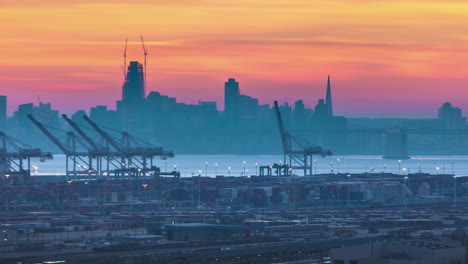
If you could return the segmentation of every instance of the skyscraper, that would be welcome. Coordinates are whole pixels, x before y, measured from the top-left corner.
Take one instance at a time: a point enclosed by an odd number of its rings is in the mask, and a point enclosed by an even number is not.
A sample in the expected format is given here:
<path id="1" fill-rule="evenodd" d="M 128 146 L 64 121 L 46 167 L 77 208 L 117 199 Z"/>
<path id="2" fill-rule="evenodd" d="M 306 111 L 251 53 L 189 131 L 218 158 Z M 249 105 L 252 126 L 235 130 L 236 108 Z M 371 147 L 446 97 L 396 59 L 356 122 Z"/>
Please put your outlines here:
<path id="1" fill-rule="evenodd" d="M 461 127 L 465 125 L 466 123 L 466 119 L 462 116 L 462 112 L 461 108 L 453 107 L 450 103 L 446 102 L 438 109 L 438 118 L 442 125 L 446 128 L 450 128 Z"/>
<path id="2" fill-rule="evenodd" d="M 129 65 L 124 85 L 122 91 L 122 102 L 137 102 L 146 97 L 144 83 L 144 72 L 142 64 L 136 61 L 131 61 Z"/>
<path id="3" fill-rule="evenodd" d="M 7 97 L 5 96 L 0 96 L 0 131 L 5 131 L 6 127 L 7 113 Z"/>
<path id="4" fill-rule="evenodd" d="M 332 98 L 331 91 L 330 76 L 328 76 L 327 87 L 326 98 L 326 102 L 325 102 L 327 109 L 327 116 L 329 117 L 333 117 L 333 111 Z"/>
<path id="5" fill-rule="evenodd" d="M 226 81 L 225 84 L 225 105 L 224 110 L 226 118 L 231 122 L 234 122 L 237 118 L 239 114 L 239 96 L 240 98 L 239 84 L 234 78 L 230 78 L 227 83 Z"/>

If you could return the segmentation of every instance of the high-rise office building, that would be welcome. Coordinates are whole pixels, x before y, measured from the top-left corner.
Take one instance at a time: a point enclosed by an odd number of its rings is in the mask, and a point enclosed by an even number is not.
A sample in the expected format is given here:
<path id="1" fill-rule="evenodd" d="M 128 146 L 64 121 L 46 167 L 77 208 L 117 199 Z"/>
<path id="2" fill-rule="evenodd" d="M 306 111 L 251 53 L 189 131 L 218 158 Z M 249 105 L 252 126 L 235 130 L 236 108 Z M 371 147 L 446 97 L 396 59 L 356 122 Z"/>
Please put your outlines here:
<path id="1" fill-rule="evenodd" d="M 144 83 L 144 72 L 143 65 L 136 61 L 131 61 L 129 65 L 124 85 L 122 91 L 122 102 L 137 102 L 146 97 Z"/>
<path id="2" fill-rule="evenodd" d="M 333 117 L 333 109 L 332 98 L 331 91 L 330 76 L 328 76 L 327 86 L 326 99 L 325 103 L 327 108 L 327 116 L 329 117 Z"/>
<path id="3" fill-rule="evenodd" d="M 6 127 L 7 113 L 7 96 L 0 96 L 0 131 L 5 131 Z"/>
<path id="4" fill-rule="evenodd" d="M 227 83 L 226 81 L 225 84 L 225 105 L 224 109 L 225 115 L 228 120 L 232 122 L 236 120 L 239 114 L 239 96 L 240 98 L 239 84 L 234 78 L 230 78 Z"/>
<path id="5" fill-rule="evenodd" d="M 461 108 L 453 107 L 450 103 L 446 102 L 438 109 L 438 118 L 441 122 L 444 127 L 449 128 L 460 127 L 466 124 L 466 119 L 462 116 L 462 112 Z"/>
<path id="6" fill-rule="evenodd" d="M 306 121 L 306 115 L 305 106 L 303 102 L 303 100 L 299 100 L 295 102 L 295 106 L 293 112 L 293 118 L 294 128 L 297 129 L 301 129 L 305 127 Z"/>

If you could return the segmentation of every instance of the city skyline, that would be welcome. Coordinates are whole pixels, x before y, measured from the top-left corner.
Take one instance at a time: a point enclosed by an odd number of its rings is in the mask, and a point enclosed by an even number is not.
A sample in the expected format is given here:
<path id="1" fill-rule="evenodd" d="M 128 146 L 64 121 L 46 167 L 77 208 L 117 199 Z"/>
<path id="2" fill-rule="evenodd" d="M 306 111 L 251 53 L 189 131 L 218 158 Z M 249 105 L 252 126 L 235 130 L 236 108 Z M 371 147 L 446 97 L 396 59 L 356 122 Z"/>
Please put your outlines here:
<path id="1" fill-rule="evenodd" d="M 467 112 L 468 106 L 463 97 L 466 82 L 464 60 L 467 56 L 466 43 L 468 39 L 463 31 L 468 4 L 458 1 L 355 1 L 351 4 L 334 1 L 291 1 L 287 5 L 262 1 L 237 2 L 217 1 L 170 3 L 163 1 L 135 1 L 130 4 L 116 0 L 104 1 L 68 1 L 65 5 L 42 0 L 40 6 L 32 1 L 4 4 L 5 14 L 0 20 L 15 27 L 7 28 L 1 39 L 0 48 L 9 51 L 0 58 L 0 67 L 3 73 L 0 79 L 0 93 L 9 96 L 9 114 L 19 105 L 33 101 L 37 103 L 37 94 L 45 102 L 50 102 L 61 111 L 67 113 L 103 104 L 115 109 L 115 102 L 120 98 L 123 79 L 121 69 L 124 41 L 128 37 L 128 60 L 144 61 L 139 35 L 143 34 L 148 51 L 147 92 L 154 91 L 177 98 L 179 102 L 218 101 L 219 110 L 223 109 L 223 82 L 229 78 L 237 78 L 244 93 L 271 105 L 274 100 L 292 102 L 301 99 L 310 107 L 323 96 L 324 79 L 328 74 L 333 77 L 335 111 L 337 115 L 352 116 L 399 117 L 435 117 L 439 106 L 447 101 Z M 226 17 L 243 19 L 219 20 Z"/>
<path id="2" fill-rule="evenodd" d="M 119 96 L 116 97 L 116 100 L 108 104 L 97 102 L 91 105 L 77 104 L 84 107 L 70 108 L 60 108 L 61 103 L 53 102 L 47 99 L 43 100 L 41 94 L 36 94 L 31 97 L 30 101 L 25 100 L 19 103 L 15 102 L 14 97 L 12 101 L 11 96 L 6 93 L 5 94 L 8 98 L 7 109 L 7 113 L 10 118 L 20 105 L 29 104 L 37 105 L 38 106 L 43 103 L 50 103 L 53 108 L 65 114 L 73 114 L 79 111 L 85 111 L 86 113 L 90 113 L 91 109 L 97 106 L 105 106 L 110 110 L 114 110 L 118 109 L 118 103 L 122 96 L 122 91 L 118 91 Z M 438 114 L 438 108 L 443 104 L 448 103 L 453 104 L 450 102 L 441 101 L 439 104 L 435 104 L 434 109 L 430 109 L 431 112 L 409 112 L 404 113 L 392 112 L 388 113 L 376 112 L 373 113 L 369 112 L 351 112 L 342 111 L 343 107 L 338 106 L 333 108 L 338 110 L 336 115 L 352 118 L 428 118 L 430 119 L 437 118 Z M 317 88 L 321 90 L 322 95 L 318 94 L 316 98 L 310 98 L 304 99 L 298 98 L 286 97 L 282 100 L 277 100 L 282 103 L 287 103 L 293 107 L 296 101 L 304 100 L 304 106 L 309 109 L 313 110 L 316 103 L 327 98 L 330 79 L 327 81 L 322 81 L 322 86 Z M 217 106 L 218 111 L 223 112 L 225 107 L 224 102 L 224 94 L 221 95 L 222 99 L 216 99 L 212 101 L 201 98 L 195 101 L 188 101 L 180 100 L 180 97 L 174 97 L 168 94 L 161 93 L 162 95 L 171 97 L 176 99 L 178 103 L 193 105 L 198 105 L 202 102 L 215 102 Z M 257 99 L 260 105 L 267 105 L 272 108 L 273 103 L 268 102 L 261 94 Z M 151 92 L 160 93 L 156 90 L 149 90 L 146 96 Z M 327 87 L 327 93 L 323 94 L 324 87 Z M 123 83 L 122 87 L 117 87 L 121 90 L 125 85 Z M 92 95 L 92 90 L 88 92 Z M 339 94 L 335 97 L 340 98 Z M 331 78 L 329 74 L 327 78 Z M 333 90 L 337 90 L 335 86 Z M 130 67 L 130 62 L 127 66 Z M 222 86 L 220 91 L 223 91 Z M 334 99 L 339 102 L 342 101 Z"/>

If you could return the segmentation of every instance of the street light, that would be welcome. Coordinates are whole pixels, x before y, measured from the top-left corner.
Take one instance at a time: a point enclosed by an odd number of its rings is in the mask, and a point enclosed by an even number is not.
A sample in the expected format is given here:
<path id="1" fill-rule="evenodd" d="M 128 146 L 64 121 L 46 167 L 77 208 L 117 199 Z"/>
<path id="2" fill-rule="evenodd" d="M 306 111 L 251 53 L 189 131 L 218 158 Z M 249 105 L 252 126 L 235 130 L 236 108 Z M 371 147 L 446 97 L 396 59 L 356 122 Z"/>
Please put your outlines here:
<path id="1" fill-rule="evenodd" d="M 403 191 L 404 199 L 404 208 L 406 211 L 407 207 L 407 204 L 406 191 L 408 183 L 408 176 L 406 176 L 404 177 L 405 181 L 405 187 Z"/>
<path id="2" fill-rule="evenodd" d="M 339 174 L 339 169 L 340 159 L 339 158 L 335 160 L 337 160 L 337 174 Z"/>
<path id="3" fill-rule="evenodd" d="M 9 211 L 9 201 L 8 194 L 8 190 L 6 190 L 6 209 L 8 213 Z M 5 174 L 6 180 L 8 185 L 10 174 Z"/>
<path id="4" fill-rule="evenodd" d="M 316 159 L 313 160 L 314 164 L 314 169 L 315 167 L 314 171 L 315 169 L 314 175 L 318 174 L 317 173 L 317 163 L 316 165 L 317 161 Z"/>
<path id="5" fill-rule="evenodd" d="M 439 174 L 440 167 L 436 167 L 437 175 Z"/>
<path id="6" fill-rule="evenodd" d="M 59 179 L 60 173 L 56 173 L 57 178 L 56 183 L 56 202 L 58 205 L 59 201 Z"/>
<path id="7" fill-rule="evenodd" d="M 453 176 L 454 180 L 454 196 L 453 201 L 454 199 L 453 207 L 456 207 L 456 201 L 457 191 L 456 193 L 457 189 L 456 180 L 458 176 L 453 175 L 455 176 Z"/>
<path id="8" fill-rule="evenodd" d="M 208 162 L 205 162 L 205 175 L 207 178 L 208 166 Z"/>
<path id="9" fill-rule="evenodd" d="M 256 175 L 258 175 L 258 162 L 255 163 L 256 169 Z"/>
<path id="10" fill-rule="evenodd" d="M 142 185 L 144 188 L 144 196 L 148 196 L 146 194 L 146 189 L 148 186 L 148 184 L 142 184 Z"/>
<path id="11" fill-rule="evenodd" d="M 246 172 L 246 161 L 243 161 L 244 169 L 244 176 Z M 281 164 L 281 161 L 280 162 Z"/>
<path id="12" fill-rule="evenodd" d="M 218 163 L 214 163 L 215 171 L 215 177 L 217 174 L 217 169 Z"/>
<path id="13" fill-rule="evenodd" d="M 231 171 L 231 167 L 229 165 L 228 170 L 228 176 L 230 176 Z"/>
<path id="14" fill-rule="evenodd" d="M 351 186 L 349 180 L 350 182 L 350 179 L 351 175 L 349 174 L 347 175 L 348 179 L 348 201 L 347 205 L 348 209 L 350 206 L 350 190 Z"/>
<path id="15" fill-rule="evenodd" d="M 187 168 L 184 168 L 184 177 L 188 176 L 187 175 Z"/>
<path id="16" fill-rule="evenodd" d="M 70 180 L 65 181 L 68 183 L 69 189 L 68 187 L 69 191 L 68 189 L 69 194 L 69 198 L 71 194 L 71 188 L 70 190 L 71 183 L 74 181 Z M 70 197 L 69 200 L 70 202 Z"/>
<path id="17" fill-rule="evenodd" d="M 202 205 L 201 204 L 201 176 L 202 170 L 198 170 L 199 175 L 198 180 L 198 185 L 199 189 L 198 194 L 198 206 Z"/>
<path id="18" fill-rule="evenodd" d="M 418 168 L 418 172 L 421 173 L 422 171 L 422 159 L 419 159 Z"/>

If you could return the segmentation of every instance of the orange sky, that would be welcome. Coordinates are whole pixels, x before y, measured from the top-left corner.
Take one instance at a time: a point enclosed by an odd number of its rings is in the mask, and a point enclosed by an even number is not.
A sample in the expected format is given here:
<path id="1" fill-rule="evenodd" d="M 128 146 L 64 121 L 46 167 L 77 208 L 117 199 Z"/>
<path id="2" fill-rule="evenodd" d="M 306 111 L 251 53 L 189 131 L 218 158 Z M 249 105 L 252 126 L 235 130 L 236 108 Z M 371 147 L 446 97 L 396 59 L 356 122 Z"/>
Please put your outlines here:
<path id="1" fill-rule="evenodd" d="M 35 101 L 38 93 L 43 101 L 50 101 L 57 108 L 68 112 L 100 104 L 113 105 L 121 95 L 122 72 L 120 68 L 125 38 L 129 38 L 128 60 L 141 60 L 143 56 L 139 36 L 143 34 L 149 51 L 148 64 L 148 90 L 155 90 L 191 103 L 201 100 L 218 100 L 221 104 L 223 96 L 223 82 L 230 77 L 238 78 L 243 93 L 260 98 L 261 103 L 270 103 L 275 99 L 292 101 L 303 98 L 310 107 L 323 95 L 327 75 L 332 74 L 334 99 L 337 113 L 352 115 L 367 113 L 398 116 L 411 110 L 415 116 L 434 113 L 437 107 L 447 100 L 468 111 L 468 103 L 465 96 L 468 80 L 468 1 L 404 0 L 289 0 L 285 1 L 259 0 L 46 0 L 26 0 L 12 1 L 0 0 L 2 32 L 0 36 L 0 93 L 9 95 L 10 111 L 16 109 L 18 104 Z"/>

